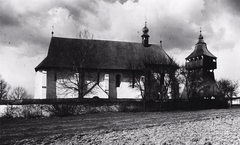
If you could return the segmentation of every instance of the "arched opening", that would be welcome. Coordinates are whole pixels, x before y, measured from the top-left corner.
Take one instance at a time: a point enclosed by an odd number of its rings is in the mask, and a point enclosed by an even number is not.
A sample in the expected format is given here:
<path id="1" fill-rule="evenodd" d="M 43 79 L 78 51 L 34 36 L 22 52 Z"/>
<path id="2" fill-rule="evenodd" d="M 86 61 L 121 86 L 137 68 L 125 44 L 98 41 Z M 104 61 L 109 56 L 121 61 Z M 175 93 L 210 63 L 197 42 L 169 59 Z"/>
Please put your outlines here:
<path id="1" fill-rule="evenodd" d="M 122 75 L 118 74 L 116 76 L 116 87 L 120 87 L 121 80 L 121 76 Z"/>

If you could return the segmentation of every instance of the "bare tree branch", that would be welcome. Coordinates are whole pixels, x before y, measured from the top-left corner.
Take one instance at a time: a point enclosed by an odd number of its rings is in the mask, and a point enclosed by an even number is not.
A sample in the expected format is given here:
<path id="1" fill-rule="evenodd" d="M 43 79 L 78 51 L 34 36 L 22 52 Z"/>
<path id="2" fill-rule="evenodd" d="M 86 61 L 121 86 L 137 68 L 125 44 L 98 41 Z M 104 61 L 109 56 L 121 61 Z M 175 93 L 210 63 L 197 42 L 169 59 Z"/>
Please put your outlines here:
<path id="1" fill-rule="evenodd" d="M 1 76 L 0 74 L 0 102 L 2 100 L 6 100 L 8 96 L 8 91 L 9 93 L 10 87 L 9 85 Z"/>

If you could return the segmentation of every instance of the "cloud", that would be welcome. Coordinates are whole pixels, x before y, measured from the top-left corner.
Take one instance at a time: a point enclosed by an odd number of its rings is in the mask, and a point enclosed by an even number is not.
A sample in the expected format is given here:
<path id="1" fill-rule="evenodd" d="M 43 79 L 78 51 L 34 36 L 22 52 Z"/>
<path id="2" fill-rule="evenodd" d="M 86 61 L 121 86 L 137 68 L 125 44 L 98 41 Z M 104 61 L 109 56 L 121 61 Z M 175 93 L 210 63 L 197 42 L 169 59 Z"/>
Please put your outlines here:
<path id="1" fill-rule="evenodd" d="M 1 13 L 0 16 L 0 26 L 2 27 L 9 26 L 7 27 L 12 26 L 20 26 L 21 24 L 21 22 L 19 21 L 17 16 L 11 15 L 11 13 L 8 13 L 1 8 L 0 9 L 1 9 L 0 12 Z"/>
<path id="2" fill-rule="evenodd" d="M 6 27 L 6 26 L 10 27 L 15 26 L 20 26 L 21 24 L 21 20 L 20 22 L 19 17 L 18 15 L 14 13 L 14 9 L 11 4 L 10 4 L 6 2 L 1 1 L 0 10 L 0 26 L 2 27 Z"/>
<path id="3" fill-rule="evenodd" d="M 1 36 L 0 42 L 1 44 L 9 46 L 9 45 L 17 47 L 19 45 L 25 44 L 28 45 L 32 45 L 31 50 L 35 48 L 42 48 L 40 49 L 34 49 L 38 53 L 48 49 L 49 42 L 51 34 L 52 29 L 53 25 L 55 34 L 60 36 L 67 37 L 76 37 L 78 33 L 81 29 L 80 27 L 86 28 L 87 23 L 84 19 L 90 15 L 96 15 L 98 10 L 96 7 L 96 2 L 84 0 L 80 1 L 60 1 L 56 0 L 48 1 L 45 0 L 41 1 L 28 1 L 23 3 L 15 0 L 11 1 L 1 1 L 0 18 L 0 25 L 4 29 L 1 29 L 0 38 Z M 8 11 L 11 10 L 11 13 Z"/>
<path id="4" fill-rule="evenodd" d="M 234 15 L 239 17 L 240 9 L 240 1 L 238 0 L 220 0 L 221 3 L 222 1 L 222 3 L 225 7 L 227 11 L 233 14 L 234 14 Z"/>
<path id="5" fill-rule="evenodd" d="M 147 18 L 147 24 L 150 30 L 150 41 L 153 43 L 159 43 L 159 39 L 163 40 L 166 49 L 173 49 L 177 48 L 184 49 L 191 49 L 196 42 L 199 34 L 199 28 L 202 27 L 203 31 L 203 35 L 207 38 L 216 37 L 217 32 L 222 38 L 228 33 L 219 33 L 226 29 L 224 25 L 216 32 L 215 24 L 220 18 L 223 19 L 221 13 L 227 13 L 227 9 L 232 9 L 231 13 L 239 9 L 237 9 L 239 2 L 231 0 L 226 2 L 222 0 L 208 1 L 196 0 L 198 1 L 192 1 L 184 0 L 180 2 L 171 0 L 169 1 L 151 1 L 122 0 L 124 1 L 118 0 L 91 1 L 85 0 L 79 1 L 75 0 L 67 1 L 61 1 L 54 0 L 50 1 L 45 1 L 41 2 L 37 1 L 31 2 L 30 0 L 27 5 L 17 1 L 11 2 L 0 1 L 5 9 L 1 9 L 1 19 L 0 24 L 6 26 L 1 31 L 1 38 L 0 43 L 7 45 L 17 46 L 22 43 L 39 46 L 46 51 L 48 47 L 48 43 L 51 36 L 52 26 L 54 26 L 54 35 L 64 37 L 76 37 L 80 31 L 87 29 L 94 34 L 96 39 L 124 40 L 141 42 L 141 30 L 144 25 L 145 17 Z M 12 13 L 8 13 L 5 7 L 12 9 Z M 42 52 L 38 48 L 37 52 Z M 226 38 L 224 41 L 228 41 Z M 231 42 L 226 42 L 227 44 Z"/>
<path id="6" fill-rule="evenodd" d="M 103 0 L 106 2 L 110 3 L 114 3 L 118 2 L 122 4 L 127 3 L 125 2 L 130 1 L 135 2 L 133 3 L 140 1 L 138 0 Z"/>
<path id="7" fill-rule="evenodd" d="M 54 3 L 54 7 L 60 7 L 68 10 L 69 12 L 69 17 L 70 17 L 74 18 L 72 19 L 78 22 L 82 22 L 82 21 L 88 13 L 95 14 L 96 14 L 98 10 L 97 6 L 97 2 L 94 0 L 91 1 L 87 0 L 75 1 L 77 0 L 68 1 L 60 0 L 55 0 Z"/>
<path id="8" fill-rule="evenodd" d="M 46 37 L 41 30 L 44 28 L 44 24 L 43 24 L 41 19 L 45 20 L 44 19 L 43 14 L 39 13 L 37 13 L 28 9 L 24 10 L 18 8 L 22 8 L 22 4 L 18 5 L 10 1 L 1 1 L 1 21 L 0 25 L 4 26 L 2 30 L 1 28 L 0 38 L 1 36 L 0 42 L 2 45 L 13 46 L 17 47 L 18 46 L 24 44 L 22 43 L 26 43 L 29 45 L 37 45 L 46 46 Z"/>
<path id="9" fill-rule="evenodd" d="M 186 1 L 177 2 L 175 1 L 138 1 L 138 3 L 134 3 L 133 1 L 128 1 L 123 4 L 117 3 L 109 3 L 99 2 L 99 7 L 106 9 L 99 10 L 97 17 L 87 21 L 91 22 L 96 19 L 95 23 L 89 25 L 91 30 L 94 30 L 94 28 L 103 28 L 101 33 L 97 33 L 98 38 L 114 40 L 121 40 L 141 42 L 141 30 L 144 26 L 145 20 L 145 16 L 147 20 L 147 27 L 149 28 L 150 42 L 158 44 L 160 39 L 164 42 L 165 49 L 175 49 L 173 48 L 189 49 L 196 43 L 199 33 L 199 29 L 200 25 L 198 20 L 203 18 L 202 17 L 203 2 L 200 0 L 192 2 Z M 192 5 L 192 7 L 185 7 L 186 4 Z"/>
<path id="10" fill-rule="evenodd" d="M 24 26 L 16 25 L 19 31 L 11 31 L 10 26 L 3 30 L 4 38 L 2 43 L 9 44 L 17 46 L 23 42 L 28 44 L 39 45 L 45 50 L 47 49 L 52 26 L 54 26 L 54 36 L 71 37 L 77 37 L 78 33 L 86 29 L 90 30 L 94 34 L 96 39 L 102 39 L 134 41 L 141 42 L 141 30 L 144 25 L 145 17 L 147 17 L 148 22 L 148 26 L 150 30 L 150 38 L 152 43 L 159 43 L 159 39 L 163 39 L 166 49 L 171 49 L 180 47 L 182 49 L 189 49 L 194 41 L 193 37 L 197 38 L 196 27 L 198 25 L 193 18 L 196 17 L 196 21 L 200 16 L 202 6 L 198 9 L 189 7 L 186 9 L 182 3 L 187 4 L 185 1 L 179 2 L 170 1 L 166 2 L 162 1 L 152 1 L 148 2 L 144 1 L 86 1 L 87 0 L 79 1 L 74 0 L 70 1 L 57 1 L 53 0 L 51 4 L 46 5 L 45 3 L 38 3 L 38 6 L 34 5 L 35 9 L 40 10 L 38 13 L 31 8 L 26 10 L 26 12 L 22 9 L 16 9 L 14 13 L 17 15 L 21 15 L 21 24 Z M 188 2 L 192 5 L 199 4 L 200 0 L 194 3 Z M 38 52 L 42 50 L 34 50 Z M 173 12 L 171 8 L 175 10 Z"/>

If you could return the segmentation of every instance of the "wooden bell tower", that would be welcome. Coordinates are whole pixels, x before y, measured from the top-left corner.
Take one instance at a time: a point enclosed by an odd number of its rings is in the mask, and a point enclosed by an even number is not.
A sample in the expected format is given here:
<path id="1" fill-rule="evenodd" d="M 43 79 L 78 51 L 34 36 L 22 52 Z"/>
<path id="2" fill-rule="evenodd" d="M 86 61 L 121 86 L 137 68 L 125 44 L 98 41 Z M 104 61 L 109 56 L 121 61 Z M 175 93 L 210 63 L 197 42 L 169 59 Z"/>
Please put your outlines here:
<path id="1" fill-rule="evenodd" d="M 219 92 L 217 88 L 216 82 L 215 80 L 214 71 L 217 67 L 217 57 L 215 56 L 208 50 L 207 45 L 204 41 L 203 37 L 200 29 L 200 34 L 198 40 L 199 41 L 195 44 L 195 48 L 191 54 L 187 57 L 184 59 L 186 60 L 185 67 L 188 72 L 188 84 L 189 85 L 185 86 L 182 96 L 185 98 L 190 98 L 207 99 L 211 99 L 216 97 L 219 96 Z"/>
<path id="2" fill-rule="evenodd" d="M 203 79 L 213 81 L 215 81 L 214 73 L 214 69 L 218 68 L 217 67 L 216 62 L 217 64 L 217 57 L 212 54 L 207 48 L 207 44 L 204 42 L 203 37 L 200 29 L 200 34 L 198 39 L 199 39 L 195 46 L 195 48 L 193 52 L 187 57 L 186 56 L 186 61 L 185 65 L 187 70 L 190 71 L 200 70 L 202 71 Z"/>

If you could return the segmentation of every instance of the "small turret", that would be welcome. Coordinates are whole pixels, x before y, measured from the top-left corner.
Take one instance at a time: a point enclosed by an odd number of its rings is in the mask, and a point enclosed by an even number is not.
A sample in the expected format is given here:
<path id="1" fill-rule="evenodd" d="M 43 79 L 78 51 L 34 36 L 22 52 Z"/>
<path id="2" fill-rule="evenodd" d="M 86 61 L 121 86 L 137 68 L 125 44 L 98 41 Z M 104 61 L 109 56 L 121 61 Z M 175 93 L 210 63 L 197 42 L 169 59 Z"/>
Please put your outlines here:
<path id="1" fill-rule="evenodd" d="M 198 39 L 200 40 L 196 43 L 198 44 L 201 43 L 205 43 L 204 40 L 204 38 L 201 33 L 202 32 L 200 28 L 200 34 Z"/>
<path id="2" fill-rule="evenodd" d="M 142 29 L 143 33 L 141 36 L 142 38 L 142 43 L 144 47 L 148 47 L 149 45 L 149 38 L 150 36 L 148 34 L 149 29 L 147 28 L 146 23 L 145 21 L 145 27 Z"/>

